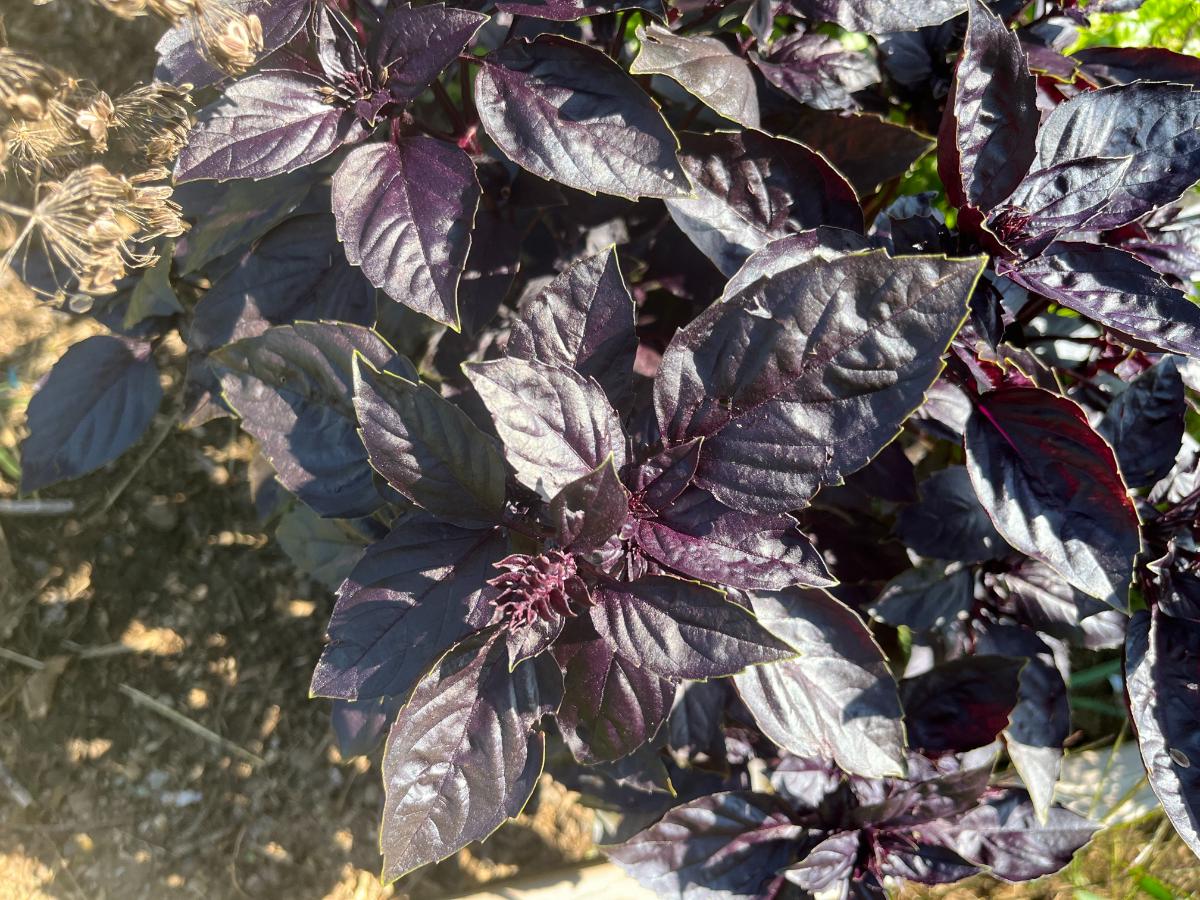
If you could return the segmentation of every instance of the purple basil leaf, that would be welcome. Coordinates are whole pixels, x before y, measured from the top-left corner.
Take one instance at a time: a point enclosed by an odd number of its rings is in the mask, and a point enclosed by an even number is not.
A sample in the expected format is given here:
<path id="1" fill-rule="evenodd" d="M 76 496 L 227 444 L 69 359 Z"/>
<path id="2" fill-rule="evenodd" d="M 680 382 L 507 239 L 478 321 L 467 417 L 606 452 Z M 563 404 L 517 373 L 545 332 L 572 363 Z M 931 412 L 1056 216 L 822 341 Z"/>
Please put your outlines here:
<path id="1" fill-rule="evenodd" d="M 817 810 L 828 796 L 838 791 L 843 783 L 844 773 L 839 767 L 825 761 L 800 757 L 785 753 L 768 775 L 773 790 L 799 811 Z"/>
<path id="2" fill-rule="evenodd" d="M 497 8 L 516 16 L 526 16 L 549 20 L 566 22 L 622 10 L 640 9 L 657 18 L 663 18 L 665 14 L 663 0 L 604 0 L 598 3 L 592 3 L 585 0 L 498 0 Z"/>
<path id="3" fill-rule="evenodd" d="M 607 193 L 630 198 L 688 196 L 688 179 L 675 156 L 678 144 L 654 102 L 630 76 L 600 51 L 558 36 L 544 35 L 531 42 L 510 43 L 484 58 L 475 85 L 475 99 L 484 129 L 505 155 L 535 175 L 591 193 Z"/>
<path id="4" fill-rule="evenodd" d="M 1047 822 L 1040 822 L 1027 795 L 1023 791 L 1010 790 L 1002 796 L 990 799 L 948 825 L 953 841 L 953 849 L 966 859 L 988 867 L 992 875 L 1010 882 L 1026 881 L 1059 871 L 1071 861 L 1077 851 L 1089 842 L 1096 830 L 1096 826 L 1072 812 L 1060 807 L 1051 807 Z"/>
<path id="5" fill-rule="evenodd" d="M 328 102 L 321 92 L 326 83 L 316 75 L 293 71 L 268 71 L 237 80 L 220 99 L 201 110 L 188 143 L 179 156 L 175 170 L 176 182 L 204 179 L 264 178 L 290 172 L 325 158 L 341 146 L 363 139 L 367 132 L 351 110 Z"/>
<path id="6" fill-rule="evenodd" d="M 1096 430 L 1113 448 L 1126 483 L 1133 488 L 1151 487 L 1171 471 L 1182 442 L 1186 404 L 1184 385 L 1175 360 L 1168 356 L 1137 377 L 1110 405 Z"/>
<path id="7" fill-rule="evenodd" d="M 784 869 L 782 873 L 788 881 L 809 892 L 824 891 L 840 885 L 843 892 L 850 880 L 859 856 L 861 836 L 857 830 L 837 833 L 827 838 L 808 851 L 800 861 Z"/>
<path id="8" fill-rule="evenodd" d="M 638 28 L 639 52 L 628 70 L 635 75 L 661 75 L 669 77 L 724 118 L 748 128 L 757 129 L 760 124 L 757 90 L 747 61 L 718 38 L 700 35 L 692 36 L 675 33 L 661 26 L 651 24 L 648 28 Z"/>
<path id="9" fill-rule="evenodd" d="M 850 180 L 860 198 L 868 197 L 888 181 L 901 176 L 936 145 L 931 138 L 916 131 L 884 120 L 873 114 L 843 114 L 836 112 L 793 107 L 788 111 L 792 119 L 786 135 L 819 152 Z M 880 148 L 887 148 L 887 152 L 880 152 Z"/>
<path id="10" fill-rule="evenodd" d="M 962 880 L 980 872 L 980 867 L 966 860 L 954 850 L 931 842 L 941 838 L 943 829 L 936 825 L 923 829 L 914 829 L 910 834 L 885 833 L 876 838 L 875 851 L 880 857 L 878 872 L 880 876 L 889 876 L 928 885 L 945 884 Z"/>
<path id="11" fill-rule="evenodd" d="M 745 266 L 763 273 L 753 281 L 736 275 L 723 298 L 675 334 L 663 358 L 655 384 L 655 403 L 662 432 L 672 443 L 705 436 L 696 482 L 728 505 L 748 511 L 779 512 L 802 507 L 822 485 L 840 483 L 844 476 L 863 466 L 897 434 L 903 421 L 919 406 L 941 368 L 940 356 L 966 315 L 966 300 L 984 265 L 980 259 L 952 260 L 941 257 L 890 257 L 881 250 L 844 256 L 818 252 L 778 256 L 776 247 L 787 239 L 758 251 Z"/>
<path id="12" fill-rule="evenodd" d="M 644 508 L 652 512 L 660 512 L 667 509 L 681 495 L 691 482 L 697 468 L 703 439 L 697 438 L 679 445 L 664 449 L 637 469 L 634 475 L 634 485 L 638 493 L 639 501 Z"/>
<path id="13" fill-rule="evenodd" d="M 1170 351 L 1200 358 L 1200 308 L 1181 291 L 1168 285 L 1157 272 L 1131 254 L 1116 247 L 1076 242 L 1056 241 L 1037 258 L 1014 266 L 1001 265 L 1000 271 L 1019 284 L 1093 319 L 1124 337 Z"/>
<path id="14" fill-rule="evenodd" d="M 867 53 L 848 50 L 839 40 L 822 34 L 797 32 L 772 44 L 766 58 L 751 52 L 750 57 L 769 82 L 802 104 L 821 110 L 845 110 L 858 108 L 852 94 L 879 82 L 880 72 L 876 63 Z"/>
<path id="15" fill-rule="evenodd" d="M 869 611 L 872 617 L 892 626 L 907 626 L 915 632 L 927 632 L 950 625 L 968 617 L 974 604 L 975 579 L 971 569 L 956 562 L 949 565 L 934 562 L 907 570 L 889 582 Z"/>
<path id="16" fill-rule="evenodd" d="M 406 102 L 416 99 L 463 50 L 488 17 L 480 13 L 436 3 L 415 7 L 405 2 L 392 4 L 383 12 L 378 30 L 373 35 L 368 54 L 373 68 L 377 72 L 386 71 L 386 78 L 380 77 L 384 87 L 396 102 Z"/>
<path id="17" fill-rule="evenodd" d="M 552 653 L 562 668 L 565 686 L 563 702 L 556 719 L 565 742 L 578 761 L 588 764 L 625 758 L 654 739 L 669 715 L 676 692 L 675 683 L 644 669 L 618 652 L 601 637 L 566 637 L 556 644 Z"/>
<path id="18" fill-rule="evenodd" d="M 96 335 L 72 345 L 54 365 L 28 404 L 27 419 L 29 434 L 21 444 L 21 493 L 29 493 L 91 472 L 112 461 L 136 443 L 151 424 L 162 399 L 162 389 L 150 345 L 107 335 Z"/>
<path id="19" fill-rule="evenodd" d="M 679 496 L 672 505 L 657 516 L 636 519 L 632 539 L 643 553 L 682 575 L 716 584 L 747 590 L 778 590 L 798 584 L 813 587 L 828 587 L 835 584 L 814 546 L 799 530 L 794 520 L 785 515 L 761 515 L 737 512 L 723 505 L 708 492 L 692 487 Z"/>
<path id="20" fill-rule="evenodd" d="M 964 466 L 950 466 L 929 476 L 920 486 L 921 501 L 902 510 L 897 517 L 895 531 L 898 538 L 910 549 L 924 557 L 969 562 L 975 562 L 1001 558 L 1011 551 L 996 530 L 977 498 L 968 473 Z"/>
<path id="21" fill-rule="evenodd" d="M 342 162 L 332 179 L 332 202 L 339 238 L 344 241 L 347 259 L 361 268 L 369 280 L 393 299 L 456 330 L 459 326 L 457 288 L 471 244 L 471 229 L 481 193 L 474 166 L 467 153 L 452 144 L 422 135 L 403 138 L 400 144 L 374 143 L 353 149 Z"/>
<path id="22" fill-rule="evenodd" d="M 336 237 L 332 215 L 309 215 L 296 217 L 275 228 L 244 257 L 234 269 L 220 278 L 195 306 L 188 343 L 191 348 L 211 349 L 232 341 L 260 334 L 272 325 L 288 324 L 300 320 L 329 320 L 368 326 L 375 323 L 375 289 L 347 262 Z"/>
<path id="23" fill-rule="evenodd" d="M 1200 88 L 1200 58 L 1159 47 L 1134 48 L 1130 47 L 1105 47 L 1099 46 L 1082 49 L 1072 54 L 1072 58 L 1080 64 L 1086 74 L 1113 84 L 1130 84 L 1136 81 L 1158 81 L 1192 85 Z"/>
<path id="24" fill-rule="evenodd" d="M 458 286 L 458 307 L 462 334 L 472 338 L 493 320 L 509 291 L 520 266 L 522 233 L 496 210 L 489 208 L 490 204 L 482 203 L 477 212 L 471 239 L 471 245 Z"/>
<path id="25" fill-rule="evenodd" d="M 548 499 L 610 460 L 619 469 L 625 462 L 625 438 L 619 419 L 598 383 L 566 367 L 512 357 L 464 366 L 465 372 L 486 406 L 505 445 L 506 457 L 522 482 Z"/>
<path id="26" fill-rule="evenodd" d="M 727 792 L 699 798 L 669 811 L 661 821 L 622 845 L 606 852 L 618 865 L 656 896 L 681 900 L 738 900 L 762 897 L 765 883 L 788 861 L 792 843 L 804 830 L 790 822 L 785 811 L 773 797 L 747 792 Z"/>
<path id="27" fill-rule="evenodd" d="M 799 756 L 832 759 L 845 771 L 869 777 L 898 776 L 904 774 L 904 732 L 897 690 L 881 651 L 864 624 L 853 611 L 822 591 L 796 589 L 776 594 L 751 594 L 752 605 L 762 624 L 800 653 L 795 658 L 750 669 L 734 677 L 737 689 L 765 736 L 786 750 Z"/>
<path id="28" fill-rule="evenodd" d="M 312 22 L 312 42 L 319 66 L 330 84 L 339 84 L 350 78 L 356 78 L 367 68 L 367 60 L 359 43 L 359 39 L 353 23 L 338 9 L 322 4 L 315 11 Z"/>
<path id="29" fill-rule="evenodd" d="M 495 530 L 472 530 L 437 521 L 421 513 L 404 517 L 385 538 L 371 545 L 340 588 L 328 629 L 329 640 L 313 675 L 311 694 L 350 700 L 364 700 L 387 695 L 405 696 L 435 661 L 458 641 L 487 622 L 493 610 L 485 598 L 485 580 L 495 573 L 492 564 L 508 552 L 505 537 Z"/>
<path id="30" fill-rule="evenodd" d="M 333 700 L 331 718 L 339 753 L 345 759 L 367 755 L 373 752 L 384 737 L 402 706 L 403 697 L 388 696 L 362 701 Z"/>
<path id="31" fill-rule="evenodd" d="M 789 139 L 771 137 L 754 131 L 707 135 L 682 133 L 681 162 L 695 188 L 692 198 L 666 200 L 673 221 L 727 277 L 737 271 L 749 256 L 773 240 L 794 232 L 826 225 L 861 233 L 863 229 L 862 211 L 851 185 L 819 154 Z"/>
<path id="32" fill-rule="evenodd" d="M 729 699 L 728 683 L 721 680 L 687 682 L 680 687 L 667 722 L 666 744 L 676 760 L 690 760 L 700 754 L 718 762 L 725 753 L 723 725 L 724 712 Z"/>
<path id="33" fill-rule="evenodd" d="M 1091 427 L 1083 410 L 1070 400 L 1037 388 L 1008 387 L 982 395 L 967 426 L 965 441 L 967 467 L 978 496 L 997 529 L 1014 548 L 1051 566 L 1079 589 L 1120 609 L 1125 608 L 1134 558 L 1141 546 L 1138 517 L 1119 471 L 1113 451 Z"/>
<path id="34" fill-rule="evenodd" d="M 1023 624 L 1051 635 L 1076 642 L 1092 649 L 1121 646 L 1124 641 L 1124 627 L 1127 617 L 1120 612 L 1072 587 L 1061 575 L 1040 561 L 1023 557 L 1018 565 L 1006 572 L 997 574 L 994 582 L 1000 589 L 1006 601 L 1005 611 Z"/>
<path id="35" fill-rule="evenodd" d="M 1037 152 L 1035 142 L 1040 116 L 1035 100 L 1035 79 L 1030 73 L 1018 37 L 980 0 L 969 0 L 970 11 L 964 49 L 955 74 L 939 141 L 938 169 L 952 204 L 966 206 L 987 213 L 1011 193 L 1028 170 Z"/>
<path id="36" fill-rule="evenodd" d="M 1137 612 L 1130 625 L 1126 646 L 1126 686 L 1142 758 L 1152 787 L 1177 833 L 1194 853 L 1200 854 L 1200 759 L 1200 708 L 1196 703 L 1196 662 L 1200 655 L 1200 624 L 1193 620 L 1170 617 L 1156 607 L 1151 613 Z"/>
<path id="37" fill-rule="evenodd" d="M 939 665 L 918 676 L 900 681 L 900 698 L 904 709 L 909 743 L 915 749 L 928 755 L 963 752 L 990 744 L 1009 724 L 1009 717 L 1018 700 L 1020 672 L 1026 661 L 1007 657 L 978 655 L 959 658 Z"/>
<path id="38" fill-rule="evenodd" d="M 498 521 L 505 502 L 506 467 L 494 440 L 480 431 L 461 410 L 440 396 L 427 385 L 375 371 L 370 366 L 355 364 L 354 405 L 358 417 L 361 435 L 372 465 L 400 494 L 436 515 L 452 519 L 462 518 L 490 522 Z"/>
<path id="39" fill-rule="evenodd" d="M 629 493 L 621 482 L 611 456 L 593 471 L 582 476 L 564 487 L 550 502 L 550 514 L 556 530 L 556 539 L 559 545 L 578 554 L 587 554 L 601 549 L 624 525 L 629 515 Z"/>
<path id="40" fill-rule="evenodd" d="M 615 249 L 610 249 L 577 262 L 556 277 L 524 308 L 513 326 L 506 352 L 513 357 L 566 366 L 599 382 L 614 404 L 620 404 L 629 391 L 637 345 L 634 304 L 620 272 Z"/>
<path id="41" fill-rule="evenodd" d="M 382 765 L 385 798 L 380 837 L 385 879 L 392 880 L 418 867 L 444 859 L 474 841 L 483 840 L 508 819 L 516 817 L 530 797 L 543 767 L 545 738 L 537 727 L 542 716 L 556 709 L 561 698 L 561 679 L 555 688 L 541 660 L 527 660 L 511 670 L 504 642 L 475 640 L 456 648 L 419 684 L 390 731 Z"/>
<path id="42" fill-rule="evenodd" d="M 848 30 L 866 32 L 873 35 L 914 30 L 918 28 L 940 24 L 966 11 L 968 0 L 929 0 L 918 5 L 896 3 L 891 0 L 789 0 L 793 9 L 812 21 L 833 22 Z"/>
<path id="43" fill-rule="evenodd" d="M 332 591 L 336 590 L 348 576 L 362 555 L 374 532 L 374 520 L 367 520 L 368 525 L 342 520 L 322 518 L 304 505 L 294 504 L 280 516 L 275 533 L 279 545 L 299 570 Z"/>
<path id="44" fill-rule="evenodd" d="M 219 368 L 225 398 L 242 419 L 242 427 L 259 440 L 281 483 L 320 515 L 338 518 L 367 516 L 382 504 L 359 437 L 352 399 L 352 362 L 358 355 L 376 367 L 415 376 L 415 370 L 372 330 L 350 324 L 299 322 L 293 325 L 277 326 L 218 350 L 212 357 Z"/>
<path id="45" fill-rule="evenodd" d="M 590 611 L 593 625 L 614 651 L 647 671 L 665 678 L 700 679 L 731 675 L 752 666 L 795 656 L 795 651 L 764 628 L 750 613 L 718 592 L 697 583 L 664 576 L 654 576 L 627 583 L 607 583 L 595 589 L 595 604 Z"/>

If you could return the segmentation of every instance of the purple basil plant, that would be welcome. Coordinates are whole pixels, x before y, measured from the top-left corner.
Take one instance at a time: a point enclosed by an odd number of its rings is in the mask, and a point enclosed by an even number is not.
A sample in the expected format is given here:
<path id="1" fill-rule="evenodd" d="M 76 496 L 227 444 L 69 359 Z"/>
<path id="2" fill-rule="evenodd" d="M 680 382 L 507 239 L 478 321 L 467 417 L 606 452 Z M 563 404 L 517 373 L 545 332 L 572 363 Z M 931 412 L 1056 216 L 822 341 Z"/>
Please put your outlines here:
<path id="1" fill-rule="evenodd" d="M 883 896 L 888 879 L 945 884 L 982 871 L 1015 882 L 1060 870 L 1097 827 L 1054 801 L 1061 763 L 1076 727 L 1071 668 L 1122 659 L 1127 703 L 1150 781 L 1179 835 L 1200 854 L 1200 428 L 1200 307 L 1188 296 L 1200 266 L 1200 61 L 1163 50 L 1096 48 L 1065 56 L 1077 26 L 1112 3 L 828 0 L 461 0 L 461 4 L 245 0 L 264 25 L 264 58 L 236 81 L 216 70 L 182 26 L 162 40 L 159 75 L 208 96 L 173 173 L 192 230 L 145 276 L 91 310 L 111 331 L 70 348 L 30 404 L 21 488 L 29 493 L 100 468 L 140 440 L 163 401 L 161 338 L 175 330 L 186 342 L 186 377 L 167 401 L 186 425 L 236 416 L 285 490 L 263 502 L 288 553 L 337 595 L 311 693 L 333 701 L 334 728 L 346 756 L 383 749 L 382 873 L 390 880 L 451 855 L 521 812 L 545 768 L 593 804 L 620 813 L 605 835 L 609 856 L 660 897 Z"/>

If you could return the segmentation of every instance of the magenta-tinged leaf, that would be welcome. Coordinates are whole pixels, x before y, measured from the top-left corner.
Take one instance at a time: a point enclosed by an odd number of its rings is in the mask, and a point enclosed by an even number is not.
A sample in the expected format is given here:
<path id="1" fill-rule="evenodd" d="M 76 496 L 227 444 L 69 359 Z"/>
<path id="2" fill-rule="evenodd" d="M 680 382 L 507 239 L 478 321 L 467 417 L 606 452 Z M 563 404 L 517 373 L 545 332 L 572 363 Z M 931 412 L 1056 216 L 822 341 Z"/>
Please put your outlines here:
<path id="1" fill-rule="evenodd" d="M 964 752 L 990 744 L 1008 725 L 1010 715 L 1018 702 L 1019 676 L 1025 661 L 1001 656 L 965 656 L 940 664 L 918 676 L 900 681 L 900 699 L 904 709 L 909 743 L 912 748 L 927 755 Z"/>
<path id="2" fill-rule="evenodd" d="M 480 13 L 433 3 L 413 8 L 408 2 L 391 4 L 383 13 L 379 28 L 373 34 L 368 54 L 375 71 L 386 71 L 386 78 L 381 78 L 383 86 L 397 102 L 406 102 L 416 99 L 461 52 L 488 17 Z"/>
<path id="3" fill-rule="evenodd" d="M 471 244 L 470 232 L 481 193 L 473 164 L 465 152 L 450 143 L 423 136 L 405 137 L 400 144 L 375 143 L 354 149 L 344 159 L 332 179 L 332 202 L 339 237 L 345 244 L 346 256 L 351 263 L 361 267 L 368 279 L 395 300 L 457 330 L 459 326 L 457 288 Z"/>
<path id="4" fill-rule="evenodd" d="M 611 458 L 617 468 L 625 463 L 625 439 L 621 423 L 598 384 L 568 368 L 513 357 L 466 365 L 465 371 L 490 413 L 506 449 L 506 455 L 521 482 L 550 499 L 575 480 L 592 472 Z"/>
<path id="5" fill-rule="evenodd" d="M 1191 619 L 1173 618 L 1156 607 L 1151 613 L 1138 612 L 1131 621 L 1126 646 L 1126 686 L 1142 758 L 1152 787 L 1177 833 L 1194 853 L 1200 854 L 1200 710 L 1197 704 L 1197 661 L 1200 657 L 1200 624 Z"/>
<path id="6" fill-rule="evenodd" d="M 727 600 L 721 593 L 694 582 L 662 576 L 654 576 L 627 583 L 608 582 L 597 588 L 590 614 L 597 632 L 619 654 L 641 668 L 660 676 L 677 680 L 728 676 L 759 664 L 788 658 L 796 654 L 786 643 L 770 633 L 744 608 Z"/>
<path id="7" fill-rule="evenodd" d="M 510 43 L 484 58 L 475 85 L 475 99 L 485 131 L 509 158 L 534 174 L 591 193 L 605 193 L 632 198 L 688 196 L 690 188 L 676 157 L 677 142 L 655 104 L 632 78 L 600 51 L 558 36 L 544 35 L 531 42 Z"/>
<path id="8" fill-rule="evenodd" d="M 391 728 L 382 764 L 385 798 L 380 836 L 385 879 L 392 880 L 416 868 L 446 858 L 475 840 L 483 840 L 505 821 L 518 815 L 530 797 L 544 763 L 544 736 L 537 727 L 542 716 L 555 710 L 561 698 L 561 678 L 556 687 L 548 676 L 549 668 L 558 679 L 557 668 L 537 660 L 524 661 L 511 670 L 503 641 L 471 641 L 451 652 L 417 687 Z"/>
<path id="9" fill-rule="evenodd" d="M 29 434 L 21 444 L 21 493 L 28 493 L 94 471 L 127 451 L 147 431 L 161 402 L 162 390 L 150 345 L 107 335 L 95 335 L 71 346 L 56 363 L 29 403 L 27 413 Z"/>
<path id="10" fill-rule="evenodd" d="M 967 467 L 979 498 L 998 530 L 1014 548 L 1051 566 L 1077 588 L 1116 607 L 1125 608 L 1134 557 L 1140 548 L 1139 519 L 1121 476 L 1112 450 L 1089 424 L 1083 410 L 1072 401 L 1037 388 L 1009 387 L 980 396 L 968 425 L 965 440 Z"/>
<path id="11" fill-rule="evenodd" d="M 828 587 L 835 583 L 813 545 L 798 529 L 795 521 L 786 515 L 759 515 L 739 512 L 724 506 L 706 491 L 694 488 L 686 491 L 659 515 L 638 519 L 634 525 L 633 539 L 642 552 L 675 572 L 715 584 L 748 590 L 779 590 L 797 584 L 813 587 Z"/>
<path id="12" fill-rule="evenodd" d="M 1113 448 L 1126 483 L 1133 488 L 1151 487 L 1171 471 L 1182 442 L 1186 409 L 1184 384 L 1175 359 L 1167 356 L 1130 383 L 1126 389 L 1113 400 L 1097 428 L 1098 432 Z"/>
<path id="13" fill-rule="evenodd" d="M 754 277 L 735 276 L 723 298 L 675 334 L 665 354 L 655 382 L 655 405 L 662 432 L 671 443 L 705 437 L 695 481 L 726 504 L 746 511 L 779 512 L 801 508 L 822 485 L 840 483 L 843 477 L 864 465 L 896 435 L 902 422 L 916 409 L 941 369 L 941 355 L 965 317 L 967 298 L 984 265 L 980 259 L 953 260 L 942 257 L 890 257 L 881 250 L 842 256 L 819 249 L 792 256 L 770 244 L 746 262 Z"/>
<path id="14" fill-rule="evenodd" d="M 707 135 L 683 133 L 680 161 L 694 184 L 694 197 L 665 201 L 674 221 L 726 276 L 734 274 L 750 255 L 772 241 L 794 232 L 825 225 L 862 233 L 863 215 L 852 186 L 819 154 L 792 140 L 772 137 L 753 131 Z"/>
<path id="15" fill-rule="evenodd" d="M 766 57 L 752 52 L 750 57 L 767 81 L 801 103 L 816 109 L 829 110 L 855 109 L 858 105 L 852 95 L 880 81 L 879 67 L 867 53 L 848 50 L 840 40 L 813 32 L 796 32 L 772 43 Z"/>
<path id="16" fill-rule="evenodd" d="M 782 806 L 770 796 L 745 792 L 728 792 L 702 797 L 669 811 L 662 820 L 622 845 L 606 852 L 618 865 L 656 896 L 681 900 L 703 900 L 707 898 L 737 900 L 763 897 L 764 886 L 787 861 L 793 844 L 805 831 L 791 822 Z"/>
<path id="17" fill-rule="evenodd" d="M 638 29 L 639 51 L 628 70 L 635 75 L 657 74 L 669 77 L 720 115 L 747 128 L 757 129 L 760 125 L 757 90 L 747 61 L 716 37 L 677 34 L 659 25 Z"/>
<path id="18" fill-rule="evenodd" d="M 578 261 L 555 278 L 524 308 L 513 326 L 507 346 L 509 356 L 566 366 L 599 382 L 615 405 L 620 402 L 629 390 L 637 344 L 634 326 L 634 305 L 621 274 L 615 250 L 611 248 L 594 256 Z"/>
<path id="19" fill-rule="evenodd" d="M 611 456 L 593 471 L 582 476 L 564 487 L 550 502 L 550 513 L 559 545 L 578 554 L 586 554 L 600 549 L 621 530 L 629 515 L 629 493 L 621 482 Z"/>
<path id="20" fill-rule="evenodd" d="M 850 609 L 820 590 L 792 590 L 775 594 L 753 594 L 750 599 L 761 624 L 797 651 L 796 658 L 752 668 L 734 677 L 738 691 L 764 734 L 779 746 L 799 756 L 832 759 L 842 770 L 867 777 L 901 776 L 905 770 L 905 740 L 897 689 L 882 653 L 864 623 Z"/>
<path id="21" fill-rule="evenodd" d="M 316 75 L 292 71 L 268 71 L 246 77 L 234 83 L 221 98 L 201 111 L 186 147 L 181 152 L 175 168 L 175 181 L 182 182 L 204 179 L 226 180 L 236 178 L 261 179 L 291 171 L 321 160 L 341 146 L 363 139 L 367 132 L 350 109 L 328 102 L 321 92 L 326 83 Z"/>
<path id="22" fill-rule="evenodd" d="M 453 520 L 498 521 L 505 503 L 506 468 L 501 454 L 493 439 L 481 432 L 460 409 L 438 395 L 428 385 L 375 370 L 356 361 L 354 380 L 354 404 L 362 438 L 372 466 L 401 494 L 433 514 Z"/>
<path id="23" fill-rule="evenodd" d="M 361 700 L 390 695 L 404 696 L 443 653 L 468 634 L 486 625 L 494 610 L 485 598 L 485 581 L 495 573 L 493 564 L 507 554 L 507 541 L 499 531 L 460 528 L 419 513 L 404 517 L 387 536 L 370 546 L 340 588 L 328 629 L 329 640 L 314 673 L 310 692 L 316 696 Z"/>
<path id="24" fill-rule="evenodd" d="M 662 0 L 604 0 L 598 3 L 587 2 L 587 0 L 498 0 L 497 7 L 501 10 L 516 15 L 564 22 L 573 21 L 586 17 L 597 16 L 612 12 L 629 9 L 640 9 L 658 18 L 663 18 L 665 14 L 664 6 Z"/>
<path id="25" fill-rule="evenodd" d="M 913 30 L 918 28 L 940 24 L 967 10 L 967 0 L 928 0 L 917 5 L 896 3 L 892 0 L 791 0 L 791 6 L 808 19 L 821 22 L 833 22 L 850 31 L 860 31 L 875 35 Z"/>

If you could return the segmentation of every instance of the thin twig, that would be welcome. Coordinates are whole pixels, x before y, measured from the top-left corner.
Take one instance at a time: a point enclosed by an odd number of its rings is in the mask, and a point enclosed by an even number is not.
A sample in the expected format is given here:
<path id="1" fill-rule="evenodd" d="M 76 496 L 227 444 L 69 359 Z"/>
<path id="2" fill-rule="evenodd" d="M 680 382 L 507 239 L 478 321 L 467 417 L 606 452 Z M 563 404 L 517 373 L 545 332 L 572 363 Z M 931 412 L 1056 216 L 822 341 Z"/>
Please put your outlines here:
<path id="1" fill-rule="evenodd" d="M 0 784 L 3 784 L 15 801 L 23 810 L 34 804 L 33 797 L 29 792 L 15 777 L 0 760 Z"/>
<path id="2" fill-rule="evenodd" d="M 75 501 L 71 499 L 27 500 L 0 499 L 0 516 L 55 516 L 69 514 L 75 510 Z"/>
<path id="3" fill-rule="evenodd" d="M 5 659 L 37 671 L 42 670 L 46 668 L 46 664 L 36 659 L 0 646 L 0 659 Z"/>
<path id="4" fill-rule="evenodd" d="M 247 750 L 198 723 L 141 691 L 124 683 L 119 683 L 118 689 L 137 704 L 157 713 L 180 727 L 205 740 L 221 747 L 236 755 L 260 765 L 266 762 L 263 758 Z"/>

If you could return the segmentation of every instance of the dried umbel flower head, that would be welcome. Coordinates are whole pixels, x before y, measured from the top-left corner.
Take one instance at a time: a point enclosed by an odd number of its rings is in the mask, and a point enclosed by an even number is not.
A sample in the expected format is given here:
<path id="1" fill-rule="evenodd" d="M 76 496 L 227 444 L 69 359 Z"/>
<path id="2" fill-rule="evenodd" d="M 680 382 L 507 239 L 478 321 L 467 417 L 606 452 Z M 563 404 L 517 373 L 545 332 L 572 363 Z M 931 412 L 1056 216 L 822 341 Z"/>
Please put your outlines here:
<path id="1" fill-rule="evenodd" d="M 107 93 L 100 91 L 78 109 L 74 117 L 74 124 L 90 138 L 95 150 L 102 151 L 107 148 L 108 131 L 114 122 L 114 105 Z"/>
<path id="2" fill-rule="evenodd" d="M 261 23 L 257 15 L 239 13 L 219 3 L 214 5 L 219 14 L 200 16 L 202 43 L 218 65 L 227 71 L 237 73 L 251 67 L 262 52 L 264 44 Z"/>
<path id="3" fill-rule="evenodd" d="M 60 116 L 46 114 L 36 119 L 12 117 L 0 132 L 0 141 L 4 142 L 7 148 L 8 161 L 13 169 L 31 179 L 41 174 L 58 175 L 82 161 L 85 147 L 73 124 L 63 122 Z"/>
<path id="4" fill-rule="evenodd" d="M 147 0 L 94 0 L 98 5 L 107 11 L 123 19 L 131 19 L 147 14 Z"/>
<path id="5" fill-rule="evenodd" d="M 0 45 L 0 108 L 12 114 L 37 119 L 43 112 L 41 105 L 45 97 L 51 96 L 63 79 L 60 73 L 31 56 Z"/>
<path id="6" fill-rule="evenodd" d="M 577 572 L 575 560 L 572 556 L 557 550 L 549 550 L 539 555 L 513 554 L 493 565 L 504 573 L 486 582 L 500 591 L 491 599 L 507 629 L 516 630 L 532 625 L 539 619 L 549 621 L 573 615 L 572 601 L 584 605 L 587 601 L 587 589 Z"/>
<path id="7" fill-rule="evenodd" d="M 186 143 L 188 133 L 191 99 L 186 86 L 178 87 L 162 82 L 154 82 L 146 85 L 139 85 L 120 95 L 113 102 L 110 136 L 127 155 L 148 165 L 160 166 L 173 160 Z"/>

